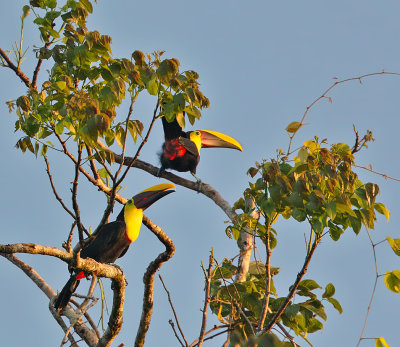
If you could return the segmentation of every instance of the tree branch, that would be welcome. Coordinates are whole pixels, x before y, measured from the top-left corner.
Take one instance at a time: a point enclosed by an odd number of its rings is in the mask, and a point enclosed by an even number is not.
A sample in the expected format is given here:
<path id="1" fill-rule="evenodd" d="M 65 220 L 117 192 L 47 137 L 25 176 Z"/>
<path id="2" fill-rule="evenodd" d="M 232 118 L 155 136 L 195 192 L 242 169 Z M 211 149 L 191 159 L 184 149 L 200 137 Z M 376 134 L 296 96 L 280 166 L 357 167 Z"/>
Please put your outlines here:
<path id="1" fill-rule="evenodd" d="M 43 156 L 43 157 L 46 164 L 46 169 L 47 175 L 48 175 L 52 190 L 56 198 L 59 202 L 63 208 L 74 220 L 75 222 L 76 218 L 75 215 L 71 210 L 67 208 L 62 199 L 58 194 L 55 187 L 50 170 L 50 166 L 46 155 Z"/>
<path id="2" fill-rule="evenodd" d="M 164 289 L 167 294 L 169 303 L 173 312 L 176 323 L 178 327 L 180 333 L 183 339 L 184 339 L 185 345 L 183 344 L 179 338 L 176 333 L 172 321 L 172 324 L 170 323 L 179 342 L 184 346 L 188 346 L 188 343 L 186 339 L 182 329 L 181 329 L 179 321 L 174 307 L 171 298 L 170 293 L 166 287 L 166 286 L 161 275 L 159 275 L 160 280 L 164 288 Z"/>
<path id="3" fill-rule="evenodd" d="M 267 229 L 266 236 L 264 241 L 266 249 L 266 261 L 265 265 L 266 273 L 266 280 L 265 297 L 262 311 L 258 327 L 258 328 L 262 332 L 264 323 L 269 307 L 270 290 L 271 282 L 271 266 L 270 261 L 271 257 L 270 236 L 271 228 L 271 224 L 268 224 Z"/>
<path id="4" fill-rule="evenodd" d="M 6 253 L 0 253 L 0 255 L 7 259 L 23 271 L 38 287 L 50 300 L 49 308 L 51 312 L 56 320 L 60 325 L 65 333 L 67 330 L 67 328 L 60 316 L 56 313 L 54 309 L 52 310 L 54 302 L 53 302 L 56 294 L 53 290 L 41 276 L 31 267 L 22 261 L 13 254 L 13 252 L 8 252 Z M 69 319 L 70 323 L 75 322 L 74 328 L 80 337 L 90 346 L 94 346 L 97 342 L 97 336 L 84 324 L 82 320 L 76 320 L 77 316 L 73 310 L 66 308 L 64 315 Z M 10 247 L 15 249 L 18 247 Z M 15 246 L 13 245 L 6 245 L 9 246 Z M 3 251 L 6 249 L 2 249 Z"/>
<path id="5" fill-rule="evenodd" d="M 153 309 L 153 297 L 154 277 L 157 270 L 161 267 L 163 263 L 169 260 L 173 255 L 175 251 L 175 247 L 172 241 L 159 226 L 156 225 L 144 215 L 143 219 L 143 223 L 150 231 L 154 233 L 159 240 L 166 246 L 166 250 L 158 255 L 158 257 L 150 263 L 143 277 L 144 286 L 145 286 L 143 298 L 143 302 L 142 313 L 140 322 L 135 341 L 135 347 L 140 347 L 144 345 L 146 335 L 149 328 L 151 318 Z"/>
<path id="6" fill-rule="evenodd" d="M 202 266 L 206 282 L 205 291 L 204 307 L 203 310 L 202 321 L 200 333 L 198 341 L 198 346 L 201 347 L 204 341 L 205 333 L 207 322 L 207 313 L 210 302 L 210 290 L 212 274 L 211 275 L 214 258 L 213 251 L 212 249 L 209 259 L 209 265 L 206 272 L 202 263 Z"/>
<path id="7" fill-rule="evenodd" d="M 293 297 L 301 280 L 307 271 L 310 262 L 316 248 L 320 240 L 320 236 L 316 236 L 315 240 L 310 250 L 305 259 L 305 261 L 301 270 L 297 275 L 296 280 L 292 286 L 292 288 L 286 298 L 284 302 L 280 307 L 275 314 L 268 323 L 265 328 L 263 332 L 269 332 L 273 326 L 278 320 Z"/>
<path id="8" fill-rule="evenodd" d="M 0 54 L 2 58 L 6 61 L 8 67 L 16 73 L 16 74 L 20 79 L 29 89 L 32 88 L 36 90 L 37 89 L 33 87 L 29 79 L 18 67 L 14 65 L 6 53 L 0 48 Z"/>

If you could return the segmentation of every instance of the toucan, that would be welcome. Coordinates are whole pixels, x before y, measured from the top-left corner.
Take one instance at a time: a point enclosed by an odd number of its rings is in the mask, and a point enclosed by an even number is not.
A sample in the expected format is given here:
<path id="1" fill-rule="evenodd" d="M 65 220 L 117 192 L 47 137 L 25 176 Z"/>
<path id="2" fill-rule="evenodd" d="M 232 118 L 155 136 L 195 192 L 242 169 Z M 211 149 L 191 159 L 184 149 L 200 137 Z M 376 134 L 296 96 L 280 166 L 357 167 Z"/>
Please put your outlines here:
<path id="1" fill-rule="evenodd" d="M 242 147 L 239 142 L 227 135 L 215 131 L 205 130 L 197 130 L 184 132 L 176 119 L 170 122 L 162 115 L 162 120 L 165 139 L 160 156 L 161 166 L 156 176 L 160 176 L 165 169 L 172 169 L 181 172 L 185 172 L 190 171 L 199 183 L 202 181 L 196 176 L 196 169 L 200 159 L 200 150 L 202 147 L 207 148 L 218 147 L 236 149 L 242 151 Z"/>
<path id="2" fill-rule="evenodd" d="M 169 183 L 154 186 L 143 191 L 132 197 L 124 206 L 115 221 L 105 224 L 96 234 L 92 235 L 88 244 L 81 249 L 80 258 L 91 258 L 102 263 L 113 263 L 119 258 L 125 255 L 131 243 L 137 239 L 141 225 L 143 216 L 143 211 L 148 207 L 161 198 L 175 191 L 175 186 Z M 85 276 L 84 272 L 79 270 L 72 270 L 70 278 L 58 296 L 54 304 L 55 309 L 60 313 L 65 308 L 80 282 Z"/>

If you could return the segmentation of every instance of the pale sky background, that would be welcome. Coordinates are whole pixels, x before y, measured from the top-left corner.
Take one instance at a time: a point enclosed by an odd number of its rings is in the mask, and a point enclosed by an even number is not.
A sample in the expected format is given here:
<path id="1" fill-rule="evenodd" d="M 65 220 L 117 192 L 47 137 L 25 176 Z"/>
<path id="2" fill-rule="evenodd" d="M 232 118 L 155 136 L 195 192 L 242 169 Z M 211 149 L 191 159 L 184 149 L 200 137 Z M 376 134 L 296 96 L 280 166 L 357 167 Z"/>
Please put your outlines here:
<path id="1" fill-rule="evenodd" d="M 212 103 L 195 128 L 221 131 L 239 139 L 245 152 L 226 150 L 203 150 L 197 173 L 203 181 L 212 185 L 232 204 L 248 185 L 247 169 L 257 161 L 275 156 L 276 148 L 287 148 L 288 138 L 284 128 L 292 121 L 300 119 L 306 107 L 338 78 L 342 79 L 383 70 L 400 72 L 400 3 L 396 1 L 200 1 L 102 1 L 95 5 L 88 27 L 113 36 L 113 57 L 128 57 L 136 48 L 145 52 L 166 50 L 165 56 L 179 58 L 182 70 L 192 69 L 200 73 L 201 89 Z M 227 239 L 225 231 L 227 217 L 212 201 L 178 186 L 177 192 L 161 200 L 147 211 L 147 215 L 164 229 L 176 245 L 176 254 L 161 270 L 188 340 L 193 341 L 199 333 L 203 303 L 203 277 L 200 263 L 207 260 L 212 246 L 218 259 L 235 256 L 237 252 L 235 241 Z M 0 212 L 3 223 L 1 243 L 30 242 L 61 247 L 72 221 L 52 195 L 42 160 L 28 153 L 24 155 L 13 146 L 21 135 L 13 133 L 15 116 L 8 113 L 5 101 L 16 98 L 24 93 L 25 87 L 10 70 L 0 69 L 0 91 L 2 167 L 0 171 L 3 195 Z M 315 135 L 333 142 L 354 143 L 353 124 L 363 133 L 370 128 L 377 140 L 356 156 L 360 165 L 371 164 L 375 170 L 400 179 L 397 144 L 399 129 L 400 77 L 380 76 L 338 86 L 330 95 L 334 102 L 322 101 L 309 112 L 306 125 L 296 137 L 294 148 Z M 318 248 L 306 276 L 324 286 L 331 281 L 336 287 L 336 296 L 345 311 L 340 315 L 326 302 L 328 320 L 323 331 L 308 335 L 314 346 L 355 346 L 360 334 L 375 278 L 372 251 L 364 228 L 357 237 L 348 229 L 337 243 L 327 238 Z M 0 330 L 3 346 L 60 346 L 63 333 L 48 311 L 48 300 L 24 274 L 5 259 L 0 258 L 0 270 L 2 274 Z M 140 317 L 143 291 L 142 276 L 148 264 L 164 248 L 146 228 L 142 226 L 141 235 L 125 257 L 119 261 L 128 279 L 123 329 L 113 345 L 122 343 L 132 347 Z M 277 226 L 280 237 L 271 264 L 282 268 L 274 282 L 283 297 L 302 265 L 305 251 L 303 233 L 309 229 L 305 224 L 280 222 Z M 380 278 L 365 337 L 383 336 L 392 347 L 400 340 L 399 320 L 400 297 L 387 289 Z M 380 217 L 372 236 L 376 242 L 388 236 L 399 238 L 400 208 L 398 202 L 400 184 L 358 169 L 361 180 L 380 184 L 381 193 L 377 200 L 386 204 L 392 215 L 389 223 Z M 168 322 L 172 314 L 160 282 L 156 279 L 155 307 L 146 346 L 178 346 Z M 0 1 L 0 48 L 9 49 L 19 36 L 19 18 L 24 1 Z M 69 277 L 66 264 L 49 257 L 21 256 L 41 274 L 55 290 L 60 290 Z M 81 185 L 78 194 L 85 226 L 96 226 L 104 208 L 104 197 L 91 186 Z M 66 201 L 70 203 L 68 192 L 74 169 L 61 155 L 51 155 L 55 183 Z M 126 198 L 161 181 L 135 169 L 126 180 Z M 162 144 L 162 127 L 159 121 L 140 158 L 158 166 L 157 154 Z M 385 243 L 377 247 L 379 273 L 400 268 L 400 261 Z M 32 47 L 41 45 L 29 15 L 24 40 L 30 48 L 23 70 L 32 76 Z M 149 124 L 155 100 L 145 96 L 138 104 L 133 116 Z M 222 340 L 216 339 L 207 346 L 221 346 Z M 360 346 L 373 346 L 375 341 L 365 340 Z M 217 322 L 214 316 L 209 320 L 208 328 Z M 133 144 L 127 155 L 137 152 Z M 126 115 L 125 105 L 119 114 Z M 300 339 L 295 340 L 302 345 L 307 345 Z"/>

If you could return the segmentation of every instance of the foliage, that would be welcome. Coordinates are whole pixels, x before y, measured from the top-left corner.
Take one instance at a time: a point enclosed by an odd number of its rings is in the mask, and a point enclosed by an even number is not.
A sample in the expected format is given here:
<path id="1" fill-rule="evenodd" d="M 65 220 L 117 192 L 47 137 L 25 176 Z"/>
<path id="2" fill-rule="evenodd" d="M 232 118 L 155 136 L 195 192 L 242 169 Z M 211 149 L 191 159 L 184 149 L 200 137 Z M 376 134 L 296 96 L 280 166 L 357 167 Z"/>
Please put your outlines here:
<path id="1" fill-rule="evenodd" d="M 314 279 L 304 278 L 315 249 L 323 238 L 329 237 L 337 243 L 348 229 L 359 235 L 363 225 L 368 231 L 374 229 L 378 213 L 389 219 L 389 212 L 385 205 L 375 201 L 380 189 L 375 183 L 361 183 L 355 171 L 355 154 L 373 138 L 369 132 L 357 146 L 358 134 L 354 149 L 344 143 L 328 145 L 326 139 L 315 138 L 305 142 L 295 155 L 280 150 L 275 160 L 264 160 L 247 170 L 253 181 L 234 205 L 234 210 L 239 212 L 226 229 L 226 234 L 240 244 L 242 232 L 252 235 L 265 248 L 264 260 L 257 259 L 250 264 L 245 281 L 237 282 L 238 267 L 228 258 L 212 267 L 206 282 L 209 287 L 209 303 L 211 309 L 223 326 L 228 326 L 227 338 L 232 346 L 290 346 L 270 331 L 273 326 L 285 332 L 285 327 L 308 342 L 308 335 L 323 329 L 327 316 L 325 309 L 326 302 L 342 314 L 343 309 L 335 296 L 335 286 L 331 283 L 322 286 Z M 36 52 L 37 64 L 32 81 L 24 80 L 28 87 L 25 94 L 7 102 L 10 112 L 16 111 L 15 131 L 23 133 L 15 146 L 24 153 L 28 150 L 37 157 L 45 157 L 49 149 L 63 152 L 72 160 L 77 169 L 74 185 L 78 184 L 78 171 L 89 162 L 94 176 L 101 179 L 107 187 L 113 186 L 111 197 L 103 218 L 103 223 L 112 208 L 112 201 L 122 182 L 116 180 L 122 165 L 112 174 L 115 152 L 104 149 L 103 141 L 109 147 L 115 143 L 124 158 L 128 132 L 134 144 L 143 135 L 145 119 L 131 119 L 134 104 L 141 93 L 150 95 L 155 101 L 152 123 L 163 115 L 170 121 L 176 118 L 179 124 L 184 128 L 186 116 L 191 124 L 200 118 L 202 109 L 209 107 L 209 101 L 199 89 L 199 75 L 193 70 L 180 71 L 180 61 L 175 58 L 164 58 L 164 50 L 146 54 L 136 49 L 128 58 L 114 58 L 111 49 L 112 40 L 109 36 L 87 28 L 87 17 L 94 11 L 90 0 L 33 0 L 22 9 L 20 43 L 14 46 L 17 73 L 25 55 L 22 48 L 24 20 L 32 13 L 43 45 Z M 304 232 L 304 224 L 309 231 L 304 262 L 287 295 L 278 292 L 274 284 L 281 268 L 271 266 L 271 254 L 278 242 L 280 221 L 302 223 L 292 232 Z M 387 271 L 384 278 L 387 288 L 396 293 L 400 293 L 400 270 Z M 39 87 L 35 84 L 43 60 L 49 65 L 49 73 Z M 303 125 L 303 121 L 293 121 L 285 128 L 291 140 Z M 400 256 L 400 240 L 387 237 L 387 241 L 395 254 Z M 120 107 L 125 100 L 131 106 L 125 119 L 119 116 Z M 74 205 L 74 213 L 69 211 L 81 231 L 78 208 Z M 376 346 L 387 346 L 384 337 L 376 338 Z M 11 67 L 3 55 L 0 61 L 4 67 Z M 94 159 L 103 166 L 98 171 L 95 167 Z M 151 126 L 138 151 L 137 156 L 151 130 Z M 70 151 L 78 152 L 78 160 L 71 155 Z M 81 158 L 83 148 L 87 150 L 87 156 Z M 94 184 L 99 188 L 99 182 L 93 179 Z"/>
<path id="2" fill-rule="evenodd" d="M 36 155 L 46 154 L 48 146 L 54 147 L 50 139 L 52 135 L 59 139 L 64 135 L 78 143 L 97 149 L 109 162 L 113 161 L 96 142 L 103 138 L 109 147 L 115 142 L 122 148 L 128 130 L 134 142 L 142 135 L 143 127 L 142 121 L 127 119 L 123 121 L 117 121 L 117 110 L 125 98 L 129 98 L 132 104 L 142 91 L 157 97 L 157 104 L 161 105 L 160 113 L 171 119 L 177 117 L 182 121 L 181 115 L 185 112 L 191 124 L 201 117 L 201 109 L 209 106 L 209 101 L 199 89 L 198 74 L 193 71 L 179 72 L 180 61 L 176 59 L 163 59 L 163 51 L 146 54 L 135 50 L 129 58 L 113 58 L 111 50 L 111 36 L 101 34 L 97 31 L 89 31 L 86 26 L 87 16 L 93 11 L 90 1 L 67 1 L 62 7 L 52 0 L 46 1 L 30 1 L 36 17 L 33 22 L 38 26 L 41 39 L 46 45 L 36 51 L 39 60 L 47 60 L 52 64 L 48 78 L 39 88 L 30 88 L 26 94 L 17 98 L 15 102 L 9 102 L 10 109 L 16 105 L 17 120 L 15 124 L 15 130 L 21 130 L 25 135 L 16 143 L 23 153 L 27 149 Z"/>
<path id="3" fill-rule="evenodd" d="M 312 140 L 306 141 L 293 158 L 293 164 L 280 151 L 276 160 L 265 161 L 249 169 L 248 174 L 257 180 L 250 184 L 243 197 L 235 203 L 234 208 L 243 212 L 237 215 L 236 221 L 227 227 L 227 234 L 239 241 L 240 231 L 244 229 L 258 239 L 271 251 L 275 248 L 278 238 L 278 229 L 272 227 L 280 218 L 308 224 L 310 229 L 305 258 L 311 257 L 311 249 L 324 237 L 329 237 L 337 242 L 346 230 L 351 229 L 356 235 L 360 232 L 362 224 L 368 229 L 374 229 L 377 212 L 389 219 L 389 212 L 383 204 L 375 201 L 380 189 L 376 184 L 361 182 L 353 169 L 356 160 L 348 144 L 341 143 L 333 144 L 328 149 L 326 139 L 321 141 L 316 137 Z M 260 327 L 260 321 L 264 319 L 268 322 L 277 314 L 284 304 L 286 299 L 290 300 L 278 317 L 282 324 L 306 339 L 308 334 L 321 330 L 327 318 L 323 302 L 328 302 L 341 314 L 342 308 L 339 302 L 334 298 L 335 288 L 332 283 L 328 283 L 319 297 L 315 291 L 323 289 L 315 280 L 307 279 L 297 280 L 289 290 L 289 297 L 281 297 L 274 287 L 274 277 L 280 270 L 258 262 L 252 263 L 246 281 L 241 283 L 228 282 L 234 277 L 237 268 L 226 259 L 221 266 L 215 267 L 212 285 L 212 309 L 222 323 L 227 323 L 229 317 L 231 324 L 236 324 L 236 330 L 243 336 L 252 335 L 243 317 L 246 316 L 253 326 Z M 400 280 L 395 271 L 385 276 L 385 281 L 389 289 L 398 292 Z M 266 304 L 266 296 L 271 295 L 267 304 L 268 315 L 262 317 L 263 308 Z M 396 240 L 388 239 L 396 252 Z M 268 277 L 271 289 L 266 290 Z M 302 267 L 301 279 L 307 269 Z M 251 201 L 255 201 L 255 208 L 251 209 Z M 237 310 L 238 304 L 242 310 L 242 314 Z"/>

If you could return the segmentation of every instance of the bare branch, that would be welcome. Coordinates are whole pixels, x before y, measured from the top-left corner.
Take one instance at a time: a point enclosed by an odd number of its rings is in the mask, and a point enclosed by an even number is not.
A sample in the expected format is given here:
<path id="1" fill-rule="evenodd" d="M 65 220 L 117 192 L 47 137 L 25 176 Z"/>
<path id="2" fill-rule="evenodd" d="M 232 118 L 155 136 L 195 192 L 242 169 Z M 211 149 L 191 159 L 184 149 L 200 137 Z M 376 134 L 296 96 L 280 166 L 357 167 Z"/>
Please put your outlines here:
<path id="1" fill-rule="evenodd" d="M 35 89 L 37 89 L 37 87 L 36 85 L 38 76 L 43 60 L 44 59 L 38 59 L 38 61 L 35 69 L 33 74 L 32 81 L 32 87 Z M 46 48 L 46 49 L 50 46 L 52 42 L 49 42 L 45 44 L 44 48 Z"/>
<path id="2" fill-rule="evenodd" d="M 169 303 L 173 312 L 176 323 L 178 327 L 179 331 L 181 335 L 184 340 L 185 344 L 184 346 L 188 346 L 188 343 L 185 337 L 182 329 L 181 329 L 177 315 L 171 299 L 170 293 L 166 287 L 166 286 L 161 275 L 159 275 L 160 281 L 161 281 L 165 291 L 166 291 L 168 298 Z M 174 330 L 173 322 L 172 324 L 170 323 Z M 177 337 L 178 339 L 181 343 L 183 345 L 179 338 Z"/>
<path id="3" fill-rule="evenodd" d="M 275 314 L 268 323 L 265 328 L 263 332 L 269 332 L 273 326 L 278 320 L 293 297 L 301 280 L 307 271 L 310 262 L 316 248 L 318 244 L 321 239 L 321 237 L 317 235 L 311 248 L 306 257 L 302 268 L 297 275 L 296 280 L 292 286 L 290 291 L 285 300 Z"/>
<path id="4" fill-rule="evenodd" d="M 366 230 L 372 247 L 374 260 L 375 270 L 375 279 L 373 288 L 367 311 L 364 322 L 363 326 L 359 340 L 357 344 L 357 347 L 359 346 L 363 338 L 367 323 L 370 311 L 375 294 L 378 280 L 379 277 L 377 260 L 375 248 L 377 244 L 374 244 L 369 230 L 366 226 Z"/>
<path id="5" fill-rule="evenodd" d="M 372 167 L 366 166 L 359 166 L 354 164 L 355 167 L 363 169 L 369 171 L 373 173 L 381 176 L 387 179 L 395 181 L 400 182 L 400 179 L 391 177 L 387 175 L 373 170 Z"/>
<path id="6" fill-rule="evenodd" d="M 228 328 L 228 329 L 224 331 L 224 333 L 229 331 L 229 330 L 233 327 L 229 328 L 229 325 L 219 325 L 221 326 L 214 325 L 214 327 L 205 332 L 204 336 L 206 336 L 213 332 L 214 331 L 221 329 Z M 197 337 L 197 339 L 193 341 L 190 345 L 190 347 L 194 347 L 199 345 L 198 344 L 199 339 Z M 203 340 L 205 341 L 208 339 L 206 338 Z M 215 337 L 215 335 L 212 337 L 211 338 Z"/>
<path id="7" fill-rule="evenodd" d="M 29 89 L 32 88 L 36 90 L 37 89 L 33 87 L 28 77 L 15 65 L 12 62 L 6 53 L 0 48 L 0 54 L 1 56 L 7 64 L 9 68 L 15 72 L 15 73 L 20 79 Z"/>
<path id="8" fill-rule="evenodd" d="M 50 300 L 49 308 L 52 314 L 56 320 L 60 325 L 65 332 L 67 328 L 65 324 L 62 320 L 60 316 L 56 313 L 53 306 L 54 304 L 54 299 L 56 294 L 53 290 L 39 274 L 31 267 L 22 261 L 13 254 L 11 254 L 15 252 L 8 252 L 4 253 L 0 253 L 0 255 L 7 259 L 23 271 L 38 287 Z M 76 320 L 76 315 L 74 311 L 68 308 L 64 312 L 64 313 L 71 323 L 74 321 L 76 322 L 74 327 L 79 336 L 90 346 L 94 346 L 97 342 L 97 338 L 95 334 L 80 320 Z M 10 247 L 15 249 L 19 247 Z M 13 245 L 6 245 L 9 246 L 15 246 Z"/>
<path id="9" fill-rule="evenodd" d="M 62 199 L 58 194 L 55 187 L 50 170 L 50 166 L 46 155 L 43 156 L 46 164 L 46 171 L 49 178 L 52 189 L 54 194 L 56 198 L 59 202 L 63 208 L 74 220 L 76 219 L 75 215 L 71 210 L 67 208 Z"/>
<path id="10" fill-rule="evenodd" d="M 157 237 L 165 246 L 166 250 L 158 255 L 158 257 L 149 264 L 143 278 L 144 286 L 145 286 L 143 298 L 143 305 L 141 318 L 135 341 L 135 347 L 140 347 L 144 345 L 145 338 L 149 327 L 153 309 L 153 298 L 154 276 L 157 270 L 161 267 L 163 263 L 169 260 L 173 255 L 175 251 L 175 247 L 172 241 L 159 226 L 156 225 L 144 215 L 143 219 L 143 223 L 150 231 L 154 233 Z"/>
<path id="11" fill-rule="evenodd" d="M 94 179 L 96 180 L 100 179 L 100 178 L 95 162 L 92 157 L 93 153 L 92 154 L 92 150 L 89 146 L 85 146 L 86 148 L 89 159 L 89 164 L 93 174 Z"/>
<path id="12" fill-rule="evenodd" d="M 77 190 L 79 179 L 79 168 L 81 165 L 81 161 L 82 149 L 80 145 L 78 143 L 78 158 L 76 163 L 75 164 L 75 175 L 73 183 L 72 192 L 72 202 L 73 208 L 75 212 L 75 218 L 78 229 L 79 235 L 79 242 L 82 244 L 84 238 L 83 233 L 83 226 L 81 222 L 80 213 L 79 207 L 77 201 Z"/>
<path id="13" fill-rule="evenodd" d="M 362 84 L 362 79 L 369 77 L 383 75 L 389 75 L 400 76 L 400 73 L 381 71 L 381 72 L 365 74 L 360 76 L 344 79 L 339 81 L 337 80 L 328 88 L 324 91 L 322 95 L 314 100 L 311 104 L 307 106 L 305 111 L 300 121 L 300 125 L 297 130 L 292 133 L 289 137 L 290 139 L 288 148 L 287 155 L 289 155 L 291 147 L 292 142 L 294 137 L 303 124 L 306 117 L 311 108 L 321 100 L 327 98 L 331 101 L 327 94 L 338 85 L 352 81 L 358 81 Z"/>
<path id="14" fill-rule="evenodd" d="M 202 265 L 205 278 L 206 282 L 205 293 L 204 305 L 202 319 L 202 323 L 199 337 L 198 341 L 198 346 L 201 347 L 203 343 L 205 335 L 205 333 L 207 322 L 207 313 L 210 302 L 210 291 L 211 281 L 212 273 L 211 275 L 214 258 L 213 251 L 212 249 L 209 259 L 209 265 L 206 272 L 203 266 L 204 265 Z"/>
<path id="15" fill-rule="evenodd" d="M 264 242 L 266 250 L 266 261 L 265 265 L 266 273 L 266 280 L 265 297 L 262 311 L 259 323 L 258 328 L 261 332 L 263 329 L 264 323 L 269 307 L 270 290 L 271 282 L 271 266 L 270 261 L 271 257 L 270 236 L 271 228 L 271 224 L 268 224 Z"/>

